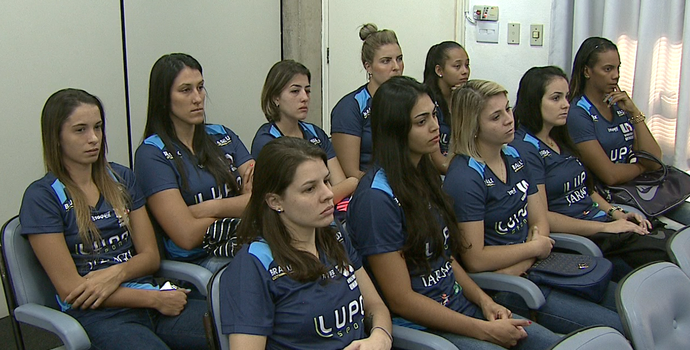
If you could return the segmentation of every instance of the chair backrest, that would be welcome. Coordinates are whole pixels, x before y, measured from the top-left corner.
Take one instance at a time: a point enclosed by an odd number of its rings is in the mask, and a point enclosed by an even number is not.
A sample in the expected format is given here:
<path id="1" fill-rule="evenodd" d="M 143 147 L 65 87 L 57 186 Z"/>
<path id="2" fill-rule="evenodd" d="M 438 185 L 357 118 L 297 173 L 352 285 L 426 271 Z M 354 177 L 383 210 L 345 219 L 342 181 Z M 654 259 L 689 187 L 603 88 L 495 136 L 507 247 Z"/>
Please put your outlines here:
<path id="1" fill-rule="evenodd" d="M 8 276 L 7 282 L 11 285 L 5 290 L 10 290 L 12 295 L 7 295 L 8 302 L 11 306 L 10 299 L 19 306 L 29 303 L 34 303 L 47 306 L 52 308 L 59 309 L 56 298 L 56 290 L 35 255 L 29 242 L 27 237 L 21 234 L 21 227 L 18 217 L 14 217 L 5 224 L 2 229 L 2 253 Z"/>
<path id="2" fill-rule="evenodd" d="M 668 253 L 672 261 L 678 265 L 689 277 L 690 275 L 690 226 L 686 226 L 675 234 L 668 242 Z"/>
<path id="3" fill-rule="evenodd" d="M 627 337 L 631 340 L 636 350 L 651 349 L 665 350 L 678 349 L 690 349 L 690 279 L 678 266 L 668 262 L 658 262 L 643 266 L 633 271 L 620 282 L 616 295 L 617 308 Z"/>
<path id="4" fill-rule="evenodd" d="M 228 335 L 222 334 L 222 330 L 220 316 L 220 278 L 222 274 L 227 268 L 227 265 L 214 273 L 209 282 L 207 294 L 207 300 L 212 320 L 214 342 L 217 350 L 229 350 L 229 340 Z"/>
<path id="5" fill-rule="evenodd" d="M 578 330 L 564 337 L 556 344 L 549 349 L 552 350 L 597 350 L 601 349 L 622 350 L 633 350 L 627 339 L 619 332 L 614 328 L 602 326 L 595 326 Z"/>

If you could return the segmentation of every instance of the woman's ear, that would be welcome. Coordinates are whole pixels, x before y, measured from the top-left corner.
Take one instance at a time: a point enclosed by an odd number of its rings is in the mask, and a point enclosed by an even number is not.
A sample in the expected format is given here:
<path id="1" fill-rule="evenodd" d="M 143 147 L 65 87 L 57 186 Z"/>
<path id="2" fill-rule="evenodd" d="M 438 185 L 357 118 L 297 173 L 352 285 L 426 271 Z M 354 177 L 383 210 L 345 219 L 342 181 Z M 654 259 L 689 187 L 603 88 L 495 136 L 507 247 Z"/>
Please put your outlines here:
<path id="1" fill-rule="evenodd" d="M 435 67 L 435 71 L 436 75 L 440 78 L 442 78 L 443 74 L 442 73 L 442 67 L 441 69 L 440 65 L 436 65 Z"/>
<path id="2" fill-rule="evenodd" d="M 591 74 L 590 69 L 589 67 L 585 65 L 583 70 L 583 74 L 585 78 L 585 79 L 589 79 Z"/>
<path id="3" fill-rule="evenodd" d="M 265 200 L 268 206 L 273 210 L 279 212 L 279 213 L 283 211 L 282 198 L 278 195 L 273 193 L 269 193 L 265 195 Z"/>

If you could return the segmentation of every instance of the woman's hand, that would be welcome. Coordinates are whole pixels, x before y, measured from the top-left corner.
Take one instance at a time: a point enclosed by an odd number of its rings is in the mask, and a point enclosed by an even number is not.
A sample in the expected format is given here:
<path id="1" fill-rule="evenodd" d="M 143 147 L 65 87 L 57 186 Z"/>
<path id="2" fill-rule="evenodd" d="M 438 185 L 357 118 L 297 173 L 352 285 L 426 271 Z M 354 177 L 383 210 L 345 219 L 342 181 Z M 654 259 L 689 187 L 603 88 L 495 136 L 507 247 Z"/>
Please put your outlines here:
<path id="1" fill-rule="evenodd" d="M 176 316 L 180 314 L 184 308 L 187 302 L 187 295 L 190 291 L 186 289 L 176 289 L 178 290 L 164 291 L 157 291 L 155 297 L 155 302 L 154 306 L 157 311 L 166 316 Z"/>
<path id="2" fill-rule="evenodd" d="M 534 225 L 530 231 L 531 240 L 530 242 L 534 244 L 537 248 L 537 253 L 536 257 L 539 259 L 544 259 L 549 256 L 555 242 L 552 238 L 539 234 L 538 227 Z"/>
<path id="3" fill-rule="evenodd" d="M 613 91 L 605 95 L 604 101 L 610 108 L 613 104 L 617 104 L 619 108 L 623 109 L 626 112 L 632 116 L 636 116 L 641 114 L 641 113 L 627 93 L 628 92 L 622 91 L 617 85 Z"/>
<path id="4" fill-rule="evenodd" d="M 374 328 L 370 336 L 366 338 L 354 341 L 342 350 L 389 350 L 392 346 L 392 342 L 388 336 L 382 330 Z"/>
<path id="5" fill-rule="evenodd" d="M 651 228 L 651 224 L 648 220 L 639 218 L 641 221 L 638 223 L 636 223 L 631 220 L 627 218 L 621 218 L 611 222 L 605 223 L 605 231 L 603 232 L 611 233 L 634 232 L 640 235 L 645 235 L 649 233 L 649 229 Z M 638 218 L 632 217 L 635 221 Z M 632 212 L 627 214 L 633 214 Z M 640 215 L 634 214 L 638 216 Z"/>
<path id="6" fill-rule="evenodd" d="M 71 304 L 74 309 L 80 308 L 85 309 L 89 308 L 94 309 L 98 308 L 110 295 L 118 289 L 122 282 L 121 266 L 116 265 L 103 269 L 92 271 L 83 277 L 84 281 L 69 294 L 64 301 Z"/>
<path id="7" fill-rule="evenodd" d="M 486 299 L 488 300 L 480 305 L 485 318 L 489 321 L 492 321 L 502 319 L 508 319 L 512 318 L 512 313 L 510 310 L 503 306 L 494 302 L 492 299 Z"/>
<path id="8" fill-rule="evenodd" d="M 492 343 L 496 344 L 505 348 L 509 348 L 516 345 L 519 340 L 528 337 L 524 327 L 531 325 L 531 321 L 524 319 L 514 319 L 510 318 L 508 319 L 500 319 L 492 321 L 487 321 L 484 328 L 485 336 L 482 340 L 488 341 Z"/>

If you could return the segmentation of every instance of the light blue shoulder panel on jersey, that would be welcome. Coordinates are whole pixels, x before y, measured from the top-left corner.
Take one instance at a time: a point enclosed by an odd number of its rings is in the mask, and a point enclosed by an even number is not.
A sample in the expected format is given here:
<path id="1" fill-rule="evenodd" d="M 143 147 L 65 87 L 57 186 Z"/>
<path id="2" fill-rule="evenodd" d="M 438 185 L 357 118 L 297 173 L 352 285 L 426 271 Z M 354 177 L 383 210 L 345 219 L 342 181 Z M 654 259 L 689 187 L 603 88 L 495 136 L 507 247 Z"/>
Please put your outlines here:
<path id="1" fill-rule="evenodd" d="M 380 190 L 392 197 L 395 198 L 392 189 L 389 184 L 385 173 L 383 169 L 379 169 L 376 173 L 372 182 L 371 188 Z"/>
<path id="2" fill-rule="evenodd" d="M 276 126 L 273 124 L 272 123 L 269 129 L 269 134 L 274 137 L 277 138 L 279 138 L 283 136 Z"/>
<path id="3" fill-rule="evenodd" d="M 152 145 L 156 147 L 161 150 L 162 150 L 166 147 L 165 146 L 161 138 L 156 134 L 155 134 L 148 137 L 144 140 L 144 144 Z"/>
<path id="4" fill-rule="evenodd" d="M 530 134 L 529 133 L 525 133 L 525 135 L 523 139 L 526 142 L 533 145 L 538 151 L 539 149 L 539 140 Z"/>
<path id="5" fill-rule="evenodd" d="M 360 111 L 360 114 L 363 114 L 367 107 L 368 102 L 371 98 L 371 97 L 366 87 L 354 96 L 355 99 L 358 103 Z"/>
<path id="6" fill-rule="evenodd" d="M 591 111 L 592 105 L 589 101 L 585 96 L 582 96 L 577 103 L 576 106 L 584 109 L 592 119 L 594 121 L 598 121 L 597 117 L 592 115 Z"/>
<path id="7" fill-rule="evenodd" d="M 248 249 L 248 253 L 256 257 L 262 264 L 267 271 L 268 271 L 270 265 L 274 259 L 270 248 L 264 240 L 260 241 L 252 242 Z"/>
<path id="8" fill-rule="evenodd" d="M 303 130 L 304 130 L 311 134 L 312 135 L 307 135 L 309 139 L 314 138 L 318 138 L 316 131 L 313 125 L 306 123 L 300 121 L 299 123 Z"/>
<path id="9" fill-rule="evenodd" d="M 486 165 L 483 163 L 478 161 L 472 157 L 471 157 L 468 162 L 468 166 L 478 172 L 482 178 L 483 179 L 484 179 L 485 173 L 485 169 Z"/>
<path id="10" fill-rule="evenodd" d="M 67 210 L 68 198 L 67 200 L 66 188 L 65 186 L 60 180 L 56 179 L 51 185 L 52 188 L 56 195 L 57 195 L 60 202 L 63 206 L 64 209 Z"/>
<path id="11" fill-rule="evenodd" d="M 509 145 L 504 145 L 502 149 L 503 153 L 514 158 L 520 158 L 519 152 L 513 147 Z"/>
<path id="12" fill-rule="evenodd" d="M 207 134 L 212 135 L 227 135 L 227 133 L 225 129 L 222 125 L 212 124 L 207 124 L 206 126 L 206 130 Z"/>

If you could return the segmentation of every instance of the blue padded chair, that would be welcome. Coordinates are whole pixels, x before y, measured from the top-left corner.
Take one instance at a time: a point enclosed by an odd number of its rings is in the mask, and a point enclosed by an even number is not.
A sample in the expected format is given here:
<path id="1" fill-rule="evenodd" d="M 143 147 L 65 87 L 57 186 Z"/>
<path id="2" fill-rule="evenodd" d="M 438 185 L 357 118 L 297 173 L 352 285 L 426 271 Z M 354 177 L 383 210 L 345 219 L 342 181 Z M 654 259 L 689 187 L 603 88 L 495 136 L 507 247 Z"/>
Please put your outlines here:
<path id="1" fill-rule="evenodd" d="M 599 350 L 603 349 L 616 350 L 633 350 L 627 339 L 619 332 L 614 328 L 602 326 L 594 326 L 578 330 L 565 336 L 556 344 L 549 349 L 552 350 Z"/>
<path id="2" fill-rule="evenodd" d="M 627 338 L 631 340 L 634 348 L 638 350 L 667 350 L 690 349 L 690 279 L 678 266 L 668 262 L 656 262 L 641 267 L 633 271 L 620 282 L 617 290 L 616 301 L 618 312 L 621 318 Z"/>
<path id="3" fill-rule="evenodd" d="M 64 344 L 63 348 L 69 350 L 89 349 L 91 345 L 88 337 L 78 321 L 67 314 L 60 311 L 55 297 L 56 292 L 50 280 L 34 254 L 27 238 L 21 235 L 21 226 L 16 215 L 2 227 L 0 270 L 15 337 L 18 349 L 23 350 L 24 346 L 18 322 L 31 325 L 53 333 L 59 337 Z M 207 283 L 211 276 L 210 272 L 202 267 L 187 263 L 163 260 L 157 274 L 169 278 L 187 281 L 192 283 L 205 294 Z"/>
<path id="4" fill-rule="evenodd" d="M 668 242 L 668 253 L 672 261 L 678 265 L 685 273 L 686 275 L 690 276 L 690 226 L 686 226 L 675 234 Z"/>
<path id="5" fill-rule="evenodd" d="M 396 349 L 407 350 L 457 350 L 457 348 L 449 341 L 439 336 L 418 330 L 400 326 L 393 326 L 393 345 Z M 207 298 L 208 303 L 213 325 L 212 333 L 215 339 L 213 350 L 229 350 L 229 340 L 228 335 L 222 334 L 220 319 L 220 301 L 219 292 L 220 276 L 227 267 L 224 267 L 213 275 L 208 285 Z"/>

